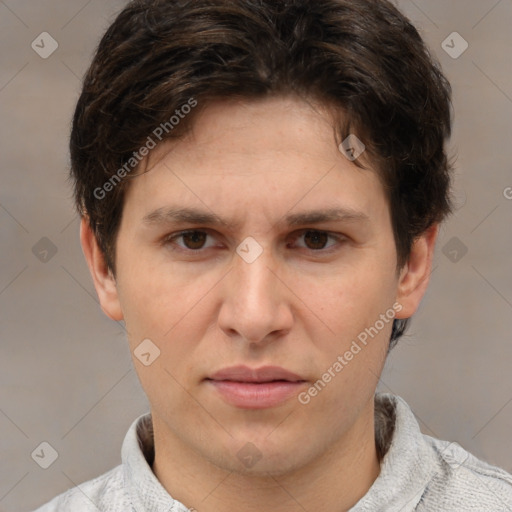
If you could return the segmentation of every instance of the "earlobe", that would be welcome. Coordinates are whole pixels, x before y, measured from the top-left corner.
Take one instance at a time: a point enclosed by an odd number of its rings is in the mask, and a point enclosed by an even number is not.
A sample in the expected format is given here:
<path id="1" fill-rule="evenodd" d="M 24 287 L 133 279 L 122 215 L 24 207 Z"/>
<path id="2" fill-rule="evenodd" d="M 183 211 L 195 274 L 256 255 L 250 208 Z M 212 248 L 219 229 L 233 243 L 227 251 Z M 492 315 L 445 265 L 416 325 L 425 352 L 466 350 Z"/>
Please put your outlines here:
<path id="1" fill-rule="evenodd" d="M 119 299 L 117 285 L 114 277 L 108 268 L 103 254 L 91 229 L 87 217 L 83 216 L 81 221 L 80 232 L 80 239 L 84 255 L 93 280 L 96 291 L 103 311 L 107 316 L 116 321 L 122 320 L 123 316 Z"/>
<path id="2" fill-rule="evenodd" d="M 432 264 L 435 246 L 439 230 L 439 225 L 435 224 L 419 237 L 414 242 L 407 262 L 400 274 L 397 295 L 397 302 L 402 305 L 402 310 L 395 316 L 401 319 L 410 318 L 416 311 L 426 291 L 432 269 Z"/>

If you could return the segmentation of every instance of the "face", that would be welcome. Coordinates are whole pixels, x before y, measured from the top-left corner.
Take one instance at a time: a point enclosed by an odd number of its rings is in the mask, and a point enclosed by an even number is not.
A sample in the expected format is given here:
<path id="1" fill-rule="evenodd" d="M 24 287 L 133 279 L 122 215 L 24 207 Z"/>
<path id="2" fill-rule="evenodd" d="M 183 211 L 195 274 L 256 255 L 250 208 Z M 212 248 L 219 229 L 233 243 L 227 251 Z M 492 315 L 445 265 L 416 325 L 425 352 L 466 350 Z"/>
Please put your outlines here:
<path id="1" fill-rule="evenodd" d="M 125 320 L 135 367 L 151 405 L 156 440 L 193 453 L 229 471 L 278 474 L 304 466 L 335 446 L 345 450 L 373 422 L 373 395 L 385 359 L 393 319 L 411 316 L 423 290 L 418 284 L 430 252 L 428 241 L 420 247 L 421 258 L 397 274 L 397 259 L 387 199 L 376 172 L 356 167 L 336 146 L 328 115 L 297 99 L 279 98 L 246 103 L 226 102 L 211 105 L 201 113 L 190 136 L 160 145 L 150 156 L 148 172 L 134 179 L 126 197 L 116 249 L 116 282 L 110 281 L 90 254 L 88 258 L 104 311 L 113 318 Z M 256 465 L 244 464 L 245 452 L 261 458 Z M 231 367 L 247 368 L 230 372 Z"/>

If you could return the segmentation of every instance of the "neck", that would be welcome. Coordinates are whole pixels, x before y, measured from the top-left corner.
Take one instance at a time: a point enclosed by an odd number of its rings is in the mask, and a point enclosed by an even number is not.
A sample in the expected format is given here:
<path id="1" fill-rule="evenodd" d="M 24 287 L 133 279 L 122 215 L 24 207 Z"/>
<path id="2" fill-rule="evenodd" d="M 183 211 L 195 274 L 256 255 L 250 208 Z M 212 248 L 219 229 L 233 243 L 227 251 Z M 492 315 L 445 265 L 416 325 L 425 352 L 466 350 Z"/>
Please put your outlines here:
<path id="1" fill-rule="evenodd" d="M 278 475 L 257 475 L 240 473 L 219 467 L 192 450 L 157 420 L 153 419 L 155 450 L 153 470 L 159 481 L 173 498 L 200 512 L 258 512 L 262 510 L 271 510 L 275 512 L 295 512 L 299 510 L 321 510 L 327 512 L 347 511 L 365 495 L 379 474 L 380 468 L 375 442 L 373 399 L 364 414 L 360 416 L 352 429 L 330 445 L 328 450 L 307 464 Z"/>

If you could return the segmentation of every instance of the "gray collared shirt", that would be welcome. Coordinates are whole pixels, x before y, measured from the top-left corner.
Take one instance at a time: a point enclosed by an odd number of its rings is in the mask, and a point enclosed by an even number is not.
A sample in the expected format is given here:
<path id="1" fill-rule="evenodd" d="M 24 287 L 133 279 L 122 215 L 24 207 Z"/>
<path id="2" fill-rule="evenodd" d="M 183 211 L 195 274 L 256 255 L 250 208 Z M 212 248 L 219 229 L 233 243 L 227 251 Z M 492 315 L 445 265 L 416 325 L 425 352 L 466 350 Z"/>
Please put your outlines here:
<path id="1" fill-rule="evenodd" d="M 455 443 L 435 439 L 421 433 L 419 426 L 411 410 L 404 400 L 391 394 L 379 393 L 375 397 L 377 429 L 377 444 L 381 452 L 385 454 L 382 460 L 380 474 L 365 496 L 348 512 L 478 512 L 512 512 L 512 476 L 505 471 L 479 460 Z M 137 419 L 129 429 L 122 447 L 122 464 L 103 475 L 66 492 L 34 512 L 186 512 L 190 509 L 171 497 L 156 478 L 150 467 L 154 451 L 151 418 L 148 414 Z"/>

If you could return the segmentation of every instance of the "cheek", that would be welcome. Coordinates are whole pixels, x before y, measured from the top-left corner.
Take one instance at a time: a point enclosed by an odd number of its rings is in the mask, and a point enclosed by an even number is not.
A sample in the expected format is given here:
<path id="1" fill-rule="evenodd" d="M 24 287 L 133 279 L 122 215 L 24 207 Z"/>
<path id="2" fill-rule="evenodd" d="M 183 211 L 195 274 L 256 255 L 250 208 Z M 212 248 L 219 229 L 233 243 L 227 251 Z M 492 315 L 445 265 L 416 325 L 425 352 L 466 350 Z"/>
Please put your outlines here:
<path id="1" fill-rule="evenodd" d="M 311 282 L 307 287 L 310 309 L 316 312 L 322 323 L 312 315 L 308 324 L 309 336 L 314 346 L 310 347 L 312 360 L 317 361 L 318 377 L 321 381 L 312 392 L 317 393 L 319 398 L 311 399 L 319 406 L 332 407 L 351 415 L 350 408 L 354 407 L 353 398 L 357 396 L 359 401 L 363 403 L 372 396 L 384 363 L 394 318 L 394 278 L 382 267 L 366 266 L 359 271 L 355 268 L 340 273 L 322 284 Z M 324 326 L 330 327 L 328 332 Z M 383 321 L 380 315 L 385 315 Z"/>
<path id="2" fill-rule="evenodd" d="M 307 392 L 311 401 L 311 410 L 322 414 L 322 410 L 334 410 L 340 412 L 340 418 L 353 418 L 356 410 L 368 401 L 373 395 L 386 358 L 388 345 L 393 322 L 393 298 L 391 292 L 358 282 L 348 281 L 347 288 L 333 287 L 327 292 L 315 293 L 316 289 L 310 288 L 318 307 L 318 315 L 332 332 L 327 332 L 324 326 L 312 317 L 310 326 L 316 325 L 310 329 L 309 336 L 313 343 L 308 349 L 310 358 L 315 361 L 315 367 L 318 371 L 317 380 Z M 382 320 L 380 315 L 387 313 L 389 318 Z M 345 421 L 331 418 L 334 424 Z"/>
<path id="3" fill-rule="evenodd" d="M 119 273 L 120 279 L 118 283 L 119 298 L 127 326 L 130 332 L 146 335 L 151 334 L 160 338 L 184 317 L 207 291 L 208 280 L 197 281 L 186 278 L 183 273 L 169 265 L 156 264 L 144 251 L 139 251 L 136 261 L 131 261 L 127 258 L 119 257 Z"/>
<path id="4" fill-rule="evenodd" d="M 362 264 L 361 269 L 354 268 L 346 269 L 330 276 L 328 279 L 304 281 L 300 292 L 301 296 L 306 298 L 306 303 L 318 316 L 334 335 L 345 341 L 349 338 L 357 336 L 361 331 L 375 323 L 393 304 L 396 291 L 396 283 L 389 271 L 371 270 L 372 266 Z"/>
<path id="5" fill-rule="evenodd" d="M 125 317 L 128 338 L 134 365 L 143 388 L 146 392 L 153 407 L 160 408 L 168 408 L 170 403 L 175 407 L 190 406 L 188 395 L 183 393 L 182 387 L 190 376 L 195 374 L 194 362 L 197 360 L 201 342 L 205 337 L 211 315 L 210 304 L 204 299 L 206 285 L 188 288 L 168 278 L 159 278 L 149 273 L 131 273 L 129 281 L 121 283 L 121 301 Z M 150 351 L 159 354 L 149 366 L 137 356 L 144 340 L 151 340 Z"/>
<path id="6" fill-rule="evenodd" d="M 121 283 L 121 301 L 125 318 L 130 346 L 132 354 L 143 340 L 150 339 L 158 348 L 160 352 L 158 360 L 150 367 L 150 371 L 134 359 L 144 386 L 156 389 L 160 380 L 169 381 L 168 392 L 176 387 L 176 381 L 184 382 L 195 373 L 194 362 L 210 359 L 211 355 L 204 355 L 204 342 L 215 323 L 215 294 L 211 291 L 218 279 L 206 276 L 202 279 L 195 280 L 171 277 L 178 274 L 167 273 L 156 275 L 148 273 L 131 273 L 129 282 Z"/>

